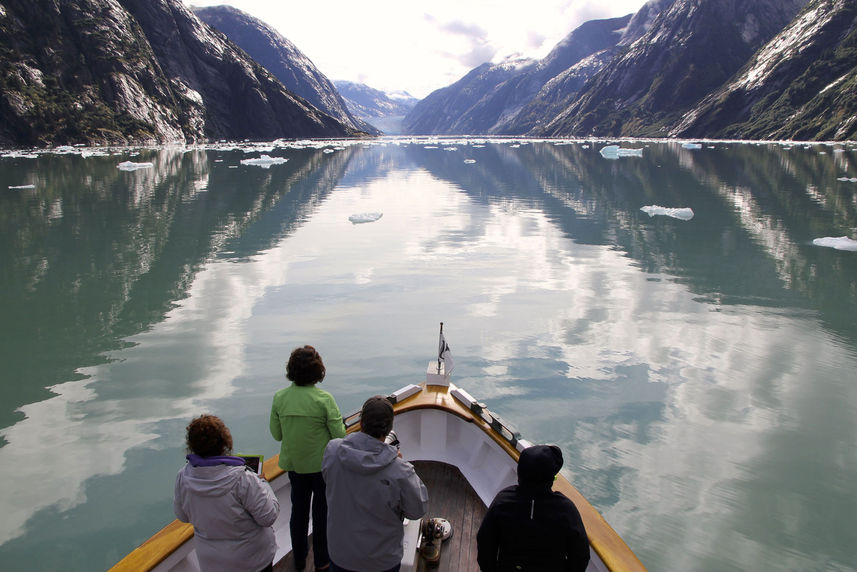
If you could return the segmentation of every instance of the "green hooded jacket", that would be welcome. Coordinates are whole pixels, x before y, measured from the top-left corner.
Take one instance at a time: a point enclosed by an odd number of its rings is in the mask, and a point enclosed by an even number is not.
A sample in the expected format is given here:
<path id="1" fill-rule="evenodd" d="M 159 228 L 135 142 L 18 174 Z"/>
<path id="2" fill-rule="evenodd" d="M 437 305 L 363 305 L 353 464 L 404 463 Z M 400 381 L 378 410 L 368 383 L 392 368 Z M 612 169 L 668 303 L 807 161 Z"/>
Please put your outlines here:
<path id="1" fill-rule="evenodd" d="M 290 386 L 279 391 L 274 395 L 270 419 L 270 431 L 275 440 L 282 441 L 278 466 L 284 470 L 303 474 L 321 472 L 322 458 L 328 440 L 345 437 L 345 429 L 340 410 L 331 394 L 312 385 L 300 386 L 293 383 Z"/>

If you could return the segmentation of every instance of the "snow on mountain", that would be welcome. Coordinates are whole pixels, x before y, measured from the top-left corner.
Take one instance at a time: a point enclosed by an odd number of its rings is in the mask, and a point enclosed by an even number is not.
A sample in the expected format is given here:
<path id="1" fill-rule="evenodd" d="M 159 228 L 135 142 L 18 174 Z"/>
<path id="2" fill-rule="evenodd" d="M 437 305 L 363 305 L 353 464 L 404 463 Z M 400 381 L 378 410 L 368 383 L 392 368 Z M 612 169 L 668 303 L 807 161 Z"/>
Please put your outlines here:
<path id="1" fill-rule="evenodd" d="M 402 119 L 416 104 L 418 100 L 405 91 L 384 92 L 370 87 L 364 84 L 337 79 L 334 83 L 353 114 L 384 133 L 393 135 L 402 133 Z"/>
<path id="2" fill-rule="evenodd" d="M 726 137 L 796 139 L 844 139 L 857 137 L 857 60 L 853 57 L 857 46 L 857 4 L 852 0 L 812 0 L 793 21 L 757 52 L 736 76 L 685 114 L 670 133 L 681 136 L 692 136 L 698 133 Z"/>
<path id="3" fill-rule="evenodd" d="M 589 21 L 577 28 L 559 43 L 544 59 L 537 61 L 518 57 L 510 58 L 496 64 L 482 64 L 456 83 L 433 93 L 419 103 L 405 119 L 405 127 L 411 134 L 523 134 L 539 121 L 550 104 L 569 95 L 569 93 L 541 92 L 554 78 L 598 52 L 615 47 L 632 16 L 628 17 Z M 557 90 L 577 90 L 596 68 L 590 65 L 577 68 L 579 84 L 571 81 L 550 84 Z"/>
<path id="4" fill-rule="evenodd" d="M 586 85 L 577 99 L 552 121 L 537 131 L 543 135 L 608 135 L 665 136 L 669 126 L 709 93 L 717 89 L 745 64 L 754 53 L 794 18 L 806 0 L 675 0 L 646 5 L 646 9 L 662 8 L 657 15 L 646 13 L 641 19 L 651 24 L 647 31 L 624 47 L 617 56 Z"/>

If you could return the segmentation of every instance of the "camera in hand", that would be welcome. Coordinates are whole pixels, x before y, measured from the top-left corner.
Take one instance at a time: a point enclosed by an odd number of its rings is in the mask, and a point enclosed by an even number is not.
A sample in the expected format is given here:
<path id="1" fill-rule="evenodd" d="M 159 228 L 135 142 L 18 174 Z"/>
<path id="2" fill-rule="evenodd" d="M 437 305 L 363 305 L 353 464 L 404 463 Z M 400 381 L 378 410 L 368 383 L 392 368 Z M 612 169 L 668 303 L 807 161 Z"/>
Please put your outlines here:
<path id="1" fill-rule="evenodd" d="M 392 429 L 385 438 L 384 442 L 395 447 L 396 449 L 400 449 L 400 443 L 396 433 Z"/>

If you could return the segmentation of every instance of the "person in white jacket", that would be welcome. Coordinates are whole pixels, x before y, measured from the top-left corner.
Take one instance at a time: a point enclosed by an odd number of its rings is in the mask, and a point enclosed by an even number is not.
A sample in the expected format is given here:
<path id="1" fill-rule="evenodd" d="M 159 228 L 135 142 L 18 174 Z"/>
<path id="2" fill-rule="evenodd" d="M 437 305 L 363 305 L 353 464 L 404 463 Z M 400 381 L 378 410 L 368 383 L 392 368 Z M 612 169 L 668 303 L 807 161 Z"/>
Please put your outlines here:
<path id="1" fill-rule="evenodd" d="M 178 472 L 175 483 L 174 512 L 179 521 L 193 523 L 197 557 L 202 571 L 225 571 L 258 572 L 271 570 L 277 546 L 272 527 L 279 513 L 279 504 L 270 486 L 262 477 L 246 467 L 243 458 L 230 456 L 232 448 L 232 436 L 222 420 L 212 415 L 203 415 L 191 421 L 187 428 L 188 463 Z"/>
<path id="2" fill-rule="evenodd" d="M 404 461 L 396 448 L 384 442 L 393 426 L 393 408 L 384 396 L 375 396 L 365 402 L 361 411 L 361 431 L 328 442 L 323 458 L 322 473 L 325 480 L 328 510 L 327 533 L 332 572 L 397 572 L 403 555 L 403 518 L 416 519 L 425 515 L 428 504 L 428 494 L 425 486 L 410 463 Z"/>

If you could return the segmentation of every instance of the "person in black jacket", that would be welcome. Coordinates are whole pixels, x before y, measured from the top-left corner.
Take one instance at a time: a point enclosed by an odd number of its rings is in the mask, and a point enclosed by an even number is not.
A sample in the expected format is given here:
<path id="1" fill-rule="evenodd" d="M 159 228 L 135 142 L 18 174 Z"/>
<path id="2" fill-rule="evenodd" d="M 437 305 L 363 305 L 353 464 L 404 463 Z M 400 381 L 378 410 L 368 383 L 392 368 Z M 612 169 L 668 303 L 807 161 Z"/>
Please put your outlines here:
<path id="1" fill-rule="evenodd" d="M 555 571 L 572 572 L 585 570 L 590 559 L 589 542 L 580 514 L 572 501 L 562 494 L 551 490 L 552 484 L 563 463 L 562 451 L 556 445 L 535 445 L 524 450 L 520 456 L 517 469 L 518 484 L 501 490 L 490 505 L 477 534 L 478 563 L 482 572 L 533 571 L 551 572 Z"/>

